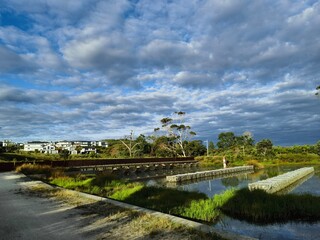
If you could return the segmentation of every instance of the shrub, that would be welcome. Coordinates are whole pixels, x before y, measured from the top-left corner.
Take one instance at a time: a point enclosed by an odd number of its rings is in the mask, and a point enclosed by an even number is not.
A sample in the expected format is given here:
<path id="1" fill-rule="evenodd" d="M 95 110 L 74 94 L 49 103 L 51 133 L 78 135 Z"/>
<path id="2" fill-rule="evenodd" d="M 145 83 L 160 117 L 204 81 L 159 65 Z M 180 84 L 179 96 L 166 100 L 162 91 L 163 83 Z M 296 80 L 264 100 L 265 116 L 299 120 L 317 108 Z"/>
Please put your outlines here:
<path id="1" fill-rule="evenodd" d="M 203 165 L 214 166 L 218 166 L 222 167 L 222 156 L 200 156 L 202 157 L 197 157 L 194 159 L 200 161 L 200 164 Z"/>
<path id="2" fill-rule="evenodd" d="M 198 156 L 194 158 L 196 159 L 194 160 L 199 161 L 203 161 L 204 160 L 204 156 Z"/>
<path id="3" fill-rule="evenodd" d="M 253 165 L 255 169 L 259 169 L 264 168 L 264 165 L 259 162 L 256 160 L 248 160 L 250 161 L 246 161 L 246 165 Z"/>
<path id="4" fill-rule="evenodd" d="M 320 160 L 320 158 L 317 154 L 307 153 L 306 154 L 302 153 L 287 153 L 283 154 L 279 154 L 276 156 L 279 161 L 281 162 L 296 163 L 311 162 L 315 162 Z"/>
<path id="5" fill-rule="evenodd" d="M 16 168 L 16 171 L 19 172 L 23 173 L 27 175 L 38 174 L 45 174 L 47 176 L 51 175 L 52 167 L 47 165 L 29 164 L 24 164 Z"/>

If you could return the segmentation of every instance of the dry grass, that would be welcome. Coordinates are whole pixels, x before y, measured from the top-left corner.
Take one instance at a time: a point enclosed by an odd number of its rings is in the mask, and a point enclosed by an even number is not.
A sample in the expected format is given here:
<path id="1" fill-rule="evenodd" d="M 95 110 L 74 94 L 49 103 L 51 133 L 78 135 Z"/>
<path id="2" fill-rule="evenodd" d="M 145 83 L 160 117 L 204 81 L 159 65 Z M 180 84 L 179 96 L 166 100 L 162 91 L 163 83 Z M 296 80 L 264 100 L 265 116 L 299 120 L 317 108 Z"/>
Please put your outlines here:
<path id="1" fill-rule="evenodd" d="M 85 220 L 85 228 L 92 229 L 98 229 L 96 233 L 95 232 L 97 239 L 117 239 L 121 240 L 132 239 L 177 240 L 184 239 L 188 240 L 199 239 L 205 240 L 214 239 L 222 239 L 212 234 L 207 234 L 193 230 L 182 225 L 174 223 L 168 219 L 153 216 L 149 214 L 140 213 L 135 211 L 125 209 L 103 202 L 99 202 L 82 197 L 72 191 L 58 188 L 52 188 L 51 186 L 39 183 L 29 187 L 23 191 L 36 197 L 43 197 L 53 199 L 81 210 Z"/>

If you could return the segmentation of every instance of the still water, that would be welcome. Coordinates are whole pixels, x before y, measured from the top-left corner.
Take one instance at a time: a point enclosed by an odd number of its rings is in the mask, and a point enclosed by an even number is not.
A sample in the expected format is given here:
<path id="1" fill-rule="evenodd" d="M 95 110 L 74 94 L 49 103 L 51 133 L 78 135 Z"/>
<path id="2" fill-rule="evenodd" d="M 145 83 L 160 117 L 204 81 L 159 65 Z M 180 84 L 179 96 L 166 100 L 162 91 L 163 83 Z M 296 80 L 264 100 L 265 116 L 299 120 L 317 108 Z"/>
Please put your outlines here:
<path id="1" fill-rule="evenodd" d="M 226 216 L 222 216 L 219 222 L 214 224 L 215 228 L 224 230 L 261 239 L 270 239 L 299 240 L 320 239 L 320 222 L 312 224 L 304 223 L 290 222 L 283 224 L 256 225 L 230 218 Z M 176 188 L 189 191 L 196 191 L 204 193 L 209 197 L 221 193 L 227 189 L 232 188 L 240 188 L 247 187 L 248 183 L 254 182 L 272 177 L 300 168 L 305 166 L 281 166 L 277 167 L 268 168 L 254 172 L 249 172 L 217 178 L 203 180 L 196 182 L 188 182 L 181 185 L 170 184 L 166 183 L 164 178 L 159 175 L 159 178 L 147 181 L 148 184 L 153 185 L 160 185 L 172 188 Z M 315 169 L 315 173 L 307 177 L 290 188 L 285 191 L 298 194 L 305 193 L 309 193 L 313 195 L 320 196 L 320 166 L 314 166 Z M 169 176 L 170 172 L 161 173 Z M 199 171 L 205 169 L 195 169 L 192 171 Z M 174 171 L 170 174 L 176 174 Z"/>

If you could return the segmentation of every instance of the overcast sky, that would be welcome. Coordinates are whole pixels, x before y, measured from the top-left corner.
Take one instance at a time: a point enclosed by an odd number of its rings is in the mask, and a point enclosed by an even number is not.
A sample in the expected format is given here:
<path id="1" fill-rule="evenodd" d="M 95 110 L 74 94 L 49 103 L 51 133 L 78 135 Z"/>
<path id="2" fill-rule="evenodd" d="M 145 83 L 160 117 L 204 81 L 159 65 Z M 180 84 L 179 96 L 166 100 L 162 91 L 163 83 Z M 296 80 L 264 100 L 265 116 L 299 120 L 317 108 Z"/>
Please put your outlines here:
<path id="1" fill-rule="evenodd" d="M 73 0 L 0 0 L 0 140 L 7 139 L 20 142 L 31 140 L 97 140 L 109 138 L 120 138 L 134 130 L 135 135 L 152 133 L 153 129 L 160 126 L 159 121 L 177 111 L 186 111 L 186 121 L 197 134 L 197 139 L 215 141 L 220 132 L 230 131 L 238 135 L 249 130 L 257 141 L 267 137 L 276 145 L 313 144 L 320 140 L 320 99 L 315 96 L 316 86 L 320 85 L 320 2 L 312 0 L 301 1 L 197 0 L 131 0 Z"/>

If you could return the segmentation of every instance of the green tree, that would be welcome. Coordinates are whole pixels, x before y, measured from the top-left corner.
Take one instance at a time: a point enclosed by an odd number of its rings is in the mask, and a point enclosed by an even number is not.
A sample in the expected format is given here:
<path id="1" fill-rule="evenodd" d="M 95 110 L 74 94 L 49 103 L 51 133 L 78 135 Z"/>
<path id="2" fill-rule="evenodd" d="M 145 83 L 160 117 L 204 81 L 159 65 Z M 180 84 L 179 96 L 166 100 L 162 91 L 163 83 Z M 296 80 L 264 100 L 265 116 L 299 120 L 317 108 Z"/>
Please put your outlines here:
<path id="1" fill-rule="evenodd" d="M 148 143 L 146 136 L 142 134 L 140 134 L 138 138 L 135 140 L 138 144 L 136 148 L 136 156 L 142 157 L 143 156 L 151 153 L 151 145 L 152 144 Z"/>
<path id="2" fill-rule="evenodd" d="M 314 94 L 318 96 L 320 95 L 320 85 L 316 88 L 317 92 Z"/>
<path id="3" fill-rule="evenodd" d="M 215 145 L 214 145 L 213 141 L 209 141 L 208 147 L 208 151 L 210 155 L 214 154 L 215 149 Z"/>
<path id="4" fill-rule="evenodd" d="M 242 155 L 245 156 L 246 152 L 246 150 L 254 146 L 254 141 L 251 132 L 246 131 L 240 136 L 236 136 L 236 144 L 242 151 Z"/>
<path id="5" fill-rule="evenodd" d="M 152 146 L 154 155 L 157 157 L 175 157 L 177 156 L 175 148 L 172 146 L 174 143 L 169 137 L 165 136 L 161 136 L 154 139 Z"/>
<path id="6" fill-rule="evenodd" d="M 119 158 L 129 157 L 129 153 L 127 149 L 120 141 L 121 140 L 113 140 L 107 143 L 110 144 L 106 150 L 106 154 L 110 157 L 115 158 Z"/>
<path id="7" fill-rule="evenodd" d="M 219 149 L 226 150 L 231 148 L 236 145 L 236 137 L 234 133 L 232 132 L 223 132 L 219 134 L 218 139 L 217 145 Z"/>
<path id="8" fill-rule="evenodd" d="M 64 159 L 64 160 L 68 159 L 68 158 L 70 154 L 69 150 L 65 149 L 64 149 L 60 151 L 59 154 L 60 158 Z"/>
<path id="9" fill-rule="evenodd" d="M 267 139 L 264 139 L 262 140 L 256 144 L 257 154 L 264 157 L 271 156 L 273 153 L 273 145 L 271 140 Z"/>
<path id="10" fill-rule="evenodd" d="M 3 148 L 5 152 L 10 152 L 12 153 L 19 150 L 19 146 L 15 143 L 9 140 L 4 140 L 3 144 Z"/>
<path id="11" fill-rule="evenodd" d="M 185 148 L 185 149 L 187 156 L 202 156 L 202 155 L 206 154 L 207 149 L 206 148 L 203 144 L 202 141 L 198 140 L 192 140 L 194 141 L 187 142 Z"/>
<path id="12" fill-rule="evenodd" d="M 315 146 L 316 152 L 320 157 L 320 139 L 316 144 Z"/>
<path id="13" fill-rule="evenodd" d="M 166 117 L 166 118 L 161 119 L 162 128 L 167 132 L 167 137 L 168 143 L 167 148 L 171 150 L 170 151 L 175 153 L 175 155 L 179 155 L 185 157 L 187 156 L 185 148 L 188 141 L 190 141 L 191 137 L 196 135 L 196 133 L 192 131 L 190 126 L 184 124 L 184 122 L 185 112 L 180 111 L 175 113 L 176 118 L 174 119 Z"/>

